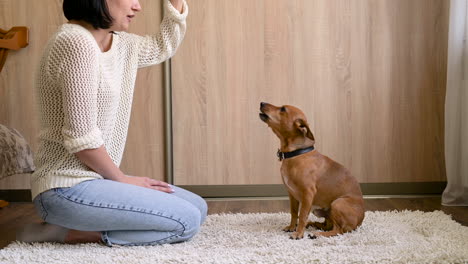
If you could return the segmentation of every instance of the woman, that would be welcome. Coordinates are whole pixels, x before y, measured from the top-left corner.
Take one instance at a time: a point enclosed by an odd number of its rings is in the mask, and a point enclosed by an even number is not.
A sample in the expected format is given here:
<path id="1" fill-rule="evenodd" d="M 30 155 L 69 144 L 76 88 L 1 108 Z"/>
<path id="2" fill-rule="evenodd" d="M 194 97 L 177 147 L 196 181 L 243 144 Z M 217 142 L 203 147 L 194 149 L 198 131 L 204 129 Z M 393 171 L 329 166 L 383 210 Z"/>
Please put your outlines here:
<path id="1" fill-rule="evenodd" d="M 64 0 L 63 7 L 64 13 L 69 22 L 63 25 L 48 43 L 40 64 L 37 85 L 41 128 L 36 163 L 37 169 L 32 176 L 32 195 L 35 206 L 46 224 L 30 224 L 18 234 L 18 240 L 28 242 L 57 242 L 70 243 L 103 242 L 107 245 L 150 245 L 186 241 L 195 235 L 206 217 L 207 205 L 201 197 L 180 188 L 150 178 L 125 175 L 119 168 L 124 149 L 129 121 L 134 84 L 138 68 L 160 63 L 172 56 L 183 38 L 186 27 L 185 19 L 189 10 L 185 0 L 164 0 L 165 15 L 158 34 L 144 37 L 126 33 L 130 23 L 141 8 L 138 0 Z"/>

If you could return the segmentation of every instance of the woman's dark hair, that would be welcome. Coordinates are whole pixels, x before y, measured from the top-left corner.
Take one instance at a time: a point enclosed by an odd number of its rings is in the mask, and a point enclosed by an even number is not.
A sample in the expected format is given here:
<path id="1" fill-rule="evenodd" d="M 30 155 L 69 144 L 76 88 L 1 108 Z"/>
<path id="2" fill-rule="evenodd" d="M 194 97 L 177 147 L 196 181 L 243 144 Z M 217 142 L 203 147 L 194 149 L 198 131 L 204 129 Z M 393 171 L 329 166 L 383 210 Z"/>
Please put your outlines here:
<path id="1" fill-rule="evenodd" d="M 109 29 L 112 25 L 113 19 L 110 14 L 107 5 L 106 0 L 63 0 L 63 10 L 65 17 L 69 20 L 82 20 L 89 23 L 96 29 Z"/>

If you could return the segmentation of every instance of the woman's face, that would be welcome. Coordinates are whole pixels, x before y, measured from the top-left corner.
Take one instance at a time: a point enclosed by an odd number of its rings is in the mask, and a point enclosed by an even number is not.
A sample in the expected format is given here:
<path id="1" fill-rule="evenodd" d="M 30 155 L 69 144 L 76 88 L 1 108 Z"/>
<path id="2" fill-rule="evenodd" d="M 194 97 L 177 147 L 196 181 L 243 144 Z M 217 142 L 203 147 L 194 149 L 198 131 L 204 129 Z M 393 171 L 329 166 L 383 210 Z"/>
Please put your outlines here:
<path id="1" fill-rule="evenodd" d="M 141 11 L 141 7 L 138 0 L 107 0 L 107 4 L 108 8 L 110 14 L 113 19 L 113 24 L 109 30 L 116 31 L 124 31 L 128 30 L 130 22 L 131 22 L 137 12 Z"/>

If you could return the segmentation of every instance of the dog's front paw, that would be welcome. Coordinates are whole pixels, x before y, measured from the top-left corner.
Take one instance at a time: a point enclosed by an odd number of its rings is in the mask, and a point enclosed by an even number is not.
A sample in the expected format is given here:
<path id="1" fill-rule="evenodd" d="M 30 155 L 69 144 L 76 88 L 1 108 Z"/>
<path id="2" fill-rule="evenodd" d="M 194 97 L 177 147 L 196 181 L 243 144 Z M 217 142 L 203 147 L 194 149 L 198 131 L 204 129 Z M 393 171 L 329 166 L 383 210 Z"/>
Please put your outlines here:
<path id="1" fill-rule="evenodd" d="M 290 239 L 292 239 L 297 240 L 302 239 L 304 234 L 303 233 L 301 234 L 297 233 L 299 232 L 294 232 L 294 233 L 290 235 Z"/>
<path id="2" fill-rule="evenodd" d="M 294 227 L 296 226 L 285 226 L 287 227 L 283 228 L 283 231 L 288 232 L 294 232 L 296 228 Z"/>

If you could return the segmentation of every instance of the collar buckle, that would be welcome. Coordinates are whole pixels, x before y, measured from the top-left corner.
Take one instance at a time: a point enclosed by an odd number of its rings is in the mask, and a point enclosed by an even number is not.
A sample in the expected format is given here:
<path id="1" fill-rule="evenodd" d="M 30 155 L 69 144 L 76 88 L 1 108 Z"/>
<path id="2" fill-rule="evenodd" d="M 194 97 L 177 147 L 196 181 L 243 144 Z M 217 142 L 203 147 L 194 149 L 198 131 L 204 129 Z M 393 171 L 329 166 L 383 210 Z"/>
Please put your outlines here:
<path id="1" fill-rule="evenodd" d="M 285 159 L 290 158 L 303 154 L 307 153 L 314 150 L 315 149 L 314 146 L 310 146 L 312 147 L 302 148 L 304 149 L 299 149 L 289 152 L 281 152 L 281 151 L 279 148 L 277 152 L 277 156 L 279 159 L 279 161 L 281 161 Z"/>
<path id="2" fill-rule="evenodd" d="M 279 161 L 283 161 L 281 160 L 285 159 L 285 157 L 284 153 L 279 150 L 281 149 L 278 149 L 277 154 L 278 159 L 279 157 Z"/>

